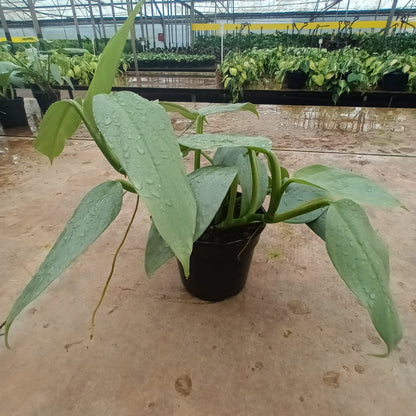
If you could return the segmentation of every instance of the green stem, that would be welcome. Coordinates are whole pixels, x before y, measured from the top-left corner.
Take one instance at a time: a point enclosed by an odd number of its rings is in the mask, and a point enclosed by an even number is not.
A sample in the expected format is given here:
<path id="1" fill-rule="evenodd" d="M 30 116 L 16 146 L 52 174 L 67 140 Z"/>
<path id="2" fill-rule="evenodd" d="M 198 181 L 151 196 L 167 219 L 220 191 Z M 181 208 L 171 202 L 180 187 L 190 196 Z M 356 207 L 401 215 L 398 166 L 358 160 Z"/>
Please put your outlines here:
<path id="1" fill-rule="evenodd" d="M 198 134 L 202 134 L 203 132 L 203 128 L 204 116 L 201 116 L 199 115 L 196 120 L 196 133 Z M 194 155 L 194 170 L 196 170 L 200 168 L 200 162 L 201 154 L 201 150 L 195 150 Z"/>
<path id="2" fill-rule="evenodd" d="M 201 150 L 195 150 L 194 155 L 194 170 L 196 170 L 200 168 L 200 164 Z"/>
<path id="3" fill-rule="evenodd" d="M 91 123 L 88 119 L 84 114 L 82 106 L 78 102 L 74 100 L 69 100 L 72 105 L 80 116 L 92 137 L 101 151 L 108 161 L 116 171 L 124 175 L 125 173 L 120 163 L 114 154 L 110 150 L 104 140 L 101 134 L 95 125 L 96 124 Z"/>
<path id="4" fill-rule="evenodd" d="M 201 155 L 205 157 L 213 166 L 214 164 L 213 159 L 207 155 L 207 153 L 203 151 L 201 151 Z"/>
<path id="5" fill-rule="evenodd" d="M 292 210 L 285 212 L 281 214 L 275 214 L 270 222 L 274 223 L 286 221 L 287 220 L 299 216 L 329 205 L 335 201 L 331 198 L 325 197 L 320 197 L 302 204 Z"/>
<path id="6" fill-rule="evenodd" d="M 228 228 L 240 226 L 255 222 L 274 223 L 282 222 L 287 220 L 313 211 L 323 207 L 329 205 L 334 202 L 333 199 L 326 197 L 321 197 L 308 202 L 301 205 L 294 209 L 281 214 L 276 214 L 271 218 L 266 214 L 254 214 L 246 218 L 241 218 L 235 219 L 229 223 L 225 224 L 225 222 L 217 226 L 220 228 Z"/>
<path id="7" fill-rule="evenodd" d="M 252 176 L 252 193 L 251 198 L 250 205 L 247 212 L 243 217 L 249 217 L 250 215 L 254 214 L 257 209 L 258 200 L 259 192 L 259 174 L 257 157 L 255 151 L 251 149 L 248 149 L 248 153 L 250 161 L 251 170 Z"/>
<path id="8" fill-rule="evenodd" d="M 236 201 L 237 190 L 238 184 L 238 180 L 237 176 L 236 176 L 231 184 L 229 194 L 230 192 L 230 198 L 226 218 L 223 223 L 223 227 L 220 226 L 220 228 L 229 228 L 233 222 L 233 218 L 235 209 Z"/>
<path id="9" fill-rule="evenodd" d="M 127 181 L 119 179 L 120 180 L 115 180 L 118 182 L 122 185 L 123 189 L 129 192 L 136 193 L 138 193 L 137 192 L 131 183 Z"/>
<path id="10" fill-rule="evenodd" d="M 271 219 L 274 215 L 279 205 L 281 197 L 280 191 L 281 185 L 281 172 L 280 165 L 277 158 L 273 152 L 269 151 L 264 152 L 268 159 L 271 176 L 271 190 L 272 188 L 269 206 L 266 216 Z"/>

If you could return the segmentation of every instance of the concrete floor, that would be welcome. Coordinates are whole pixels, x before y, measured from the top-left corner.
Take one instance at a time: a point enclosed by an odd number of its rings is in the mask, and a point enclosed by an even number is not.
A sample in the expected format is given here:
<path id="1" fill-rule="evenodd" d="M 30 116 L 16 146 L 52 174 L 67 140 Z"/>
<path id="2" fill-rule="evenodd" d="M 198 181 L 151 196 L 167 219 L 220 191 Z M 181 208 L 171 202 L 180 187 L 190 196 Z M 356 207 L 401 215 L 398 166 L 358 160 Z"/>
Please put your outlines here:
<path id="1" fill-rule="evenodd" d="M 368 209 L 372 222 L 389 246 L 391 255 L 391 286 L 403 323 L 404 337 L 398 348 L 386 359 L 371 356 L 386 351 L 366 312 L 346 288 L 328 259 L 323 244 L 307 227 L 282 224 L 267 227 L 256 250 L 247 286 L 238 296 L 220 303 L 207 303 L 191 297 L 182 289 L 175 261 L 169 261 L 151 281 L 144 276 L 143 255 L 149 223 L 148 215 L 142 207 L 122 250 L 109 291 L 98 314 L 94 340 L 89 339 L 90 318 L 108 274 L 114 252 L 121 239 L 130 218 L 135 200 L 128 194 L 121 214 L 102 237 L 44 294 L 23 312 L 11 330 L 11 351 L 0 345 L 0 415 L 5 416 L 32 416 L 81 415 L 85 416 L 188 415 L 406 415 L 415 413 L 414 394 L 416 390 L 416 283 L 415 279 L 416 201 L 414 190 L 416 179 L 415 110 L 259 106 L 260 120 L 247 113 L 219 115 L 210 118 L 206 132 L 234 130 L 243 133 L 270 137 L 282 163 L 292 172 L 305 164 L 321 163 L 353 170 L 376 180 L 392 190 L 409 210 L 387 211 Z M 47 159 L 31 149 L 30 130 L 0 137 L 0 213 L 2 277 L 0 281 L 0 316 L 5 317 L 15 298 L 36 270 L 81 198 L 93 186 L 116 176 L 82 129 L 51 167 Z M 178 133 L 187 128 L 187 122 L 179 117 L 172 117 Z"/>

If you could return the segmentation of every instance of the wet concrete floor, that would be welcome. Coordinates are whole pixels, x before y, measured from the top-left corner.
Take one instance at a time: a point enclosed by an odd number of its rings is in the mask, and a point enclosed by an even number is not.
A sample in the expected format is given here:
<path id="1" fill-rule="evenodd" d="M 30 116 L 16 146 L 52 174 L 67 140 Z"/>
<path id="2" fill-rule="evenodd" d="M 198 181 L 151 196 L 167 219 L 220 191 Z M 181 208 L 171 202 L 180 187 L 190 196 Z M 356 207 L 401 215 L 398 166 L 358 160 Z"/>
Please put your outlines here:
<path id="1" fill-rule="evenodd" d="M 233 132 L 270 137 L 281 163 L 291 172 L 307 164 L 320 163 L 343 168 L 366 175 L 391 189 L 409 210 L 368 210 L 373 225 L 383 237 L 390 249 L 391 286 L 402 320 L 405 338 L 387 359 L 370 355 L 384 353 L 384 348 L 365 311 L 349 292 L 328 260 L 323 243 L 305 226 L 282 224 L 267 227 L 256 250 L 246 289 L 238 296 L 220 303 L 208 303 L 193 298 L 182 289 L 175 261 L 169 261 L 151 281 L 144 275 L 143 256 L 149 222 L 147 211 L 142 207 L 122 250 L 109 291 L 98 314 L 94 340 L 89 339 L 90 318 L 108 274 L 112 258 L 131 216 L 135 199 L 127 194 L 121 214 L 103 235 L 38 299 L 23 312 L 11 331 L 11 351 L 0 345 L 0 413 L 7 416 L 92 415 L 340 415 L 344 416 L 413 414 L 416 383 L 416 283 L 415 279 L 416 203 L 414 188 L 416 181 L 416 110 L 357 108 L 258 106 L 259 119 L 248 113 L 216 115 L 209 118 L 206 132 Z M 94 185 L 117 177 L 82 128 L 68 143 L 63 153 L 53 164 L 32 149 L 31 139 L 38 119 L 33 116 L 30 129 L 10 132 L 0 137 L 0 213 L 2 278 L 0 282 L 0 317 L 6 315 L 14 299 L 36 270 L 81 198 Z M 172 120 L 178 134 L 194 129 L 186 120 L 173 114 Z"/>
<path id="2" fill-rule="evenodd" d="M 161 88 L 196 88 L 200 89 L 213 88 L 221 88 L 220 80 L 213 71 L 208 72 L 160 71 L 139 71 L 138 73 L 134 72 L 129 72 L 118 78 L 117 82 L 117 86 L 134 87 Z"/>

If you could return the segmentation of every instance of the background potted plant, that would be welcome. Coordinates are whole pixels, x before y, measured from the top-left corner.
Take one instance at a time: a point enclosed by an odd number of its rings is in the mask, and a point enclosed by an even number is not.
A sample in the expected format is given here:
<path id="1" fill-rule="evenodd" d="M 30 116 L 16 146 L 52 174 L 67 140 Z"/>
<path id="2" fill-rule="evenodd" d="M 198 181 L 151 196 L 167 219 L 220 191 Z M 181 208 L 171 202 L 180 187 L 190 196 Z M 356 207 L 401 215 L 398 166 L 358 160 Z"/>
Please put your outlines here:
<path id="1" fill-rule="evenodd" d="M 402 337 L 399 319 L 389 291 L 389 270 L 387 249 L 370 224 L 360 203 L 385 207 L 401 206 L 393 196 L 372 181 L 344 170 L 317 165 L 309 166 L 298 170 L 290 177 L 271 150 L 271 142 L 268 138 L 231 135 L 203 134 L 203 123 L 208 115 L 220 111 L 253 110 L 250 104 L 191 111 L 180 106 L 164 104 L 165 108 L 176 111 L 194 121 L 197 127 L 197 134 L 177 140 L 168 114 L 159 103 L 148 101 L 135 94 L 125 91 L 109 94 L 125 39 L 140 7 L 140 2 L 122 27 L 107 45 L 85 99 L 56 102 L 46 111 L 34 146 L 52 160 L 62 152 L 66 139 L 72 135 L 82 120 L 108 161 L 122 177 L 96 186 L 83 199 L 39 269 L 14 303 L 5 322 L 5 339 L 7 346 L 10 326 L 23 309 L 46 289 L 78 255 L 82 253 L 108 226 L 119 213 L 123 200 L 123 189 L 134 194 L 146 205 L 153 222 L 146 250 L 146 270 L 150 275 L 171 256 L 176 256 L 186 277 L 194 279 L 190 258 L 194 242 L 207 232 L 219 235 L 248 226 L 281 222 L 306 223 L 325 241 L 328 253 L 340 276 L 368 311 L 375 326 L 390 352 Z M 182 155 L 193 152 L 195 169 L 187 176 Z M 211 158 L 205 149 L 218 149 Z M 206 159 L 208 166 L 202 166 L 201 158 Z M 264 204 L 264 211 L 258 210 Z"/>
<path id="2" fill-rule="evenodd" d="M 27 118 L 23 98 L 16 96 L 15 88 L 22 88 L 25 82 L 19 72 L 19 67 L 11 62 L 5 61 L 0 61 L 0 121 L 3 127 L 12 127 L 27 126 Z"/>
<path id="3" fill-rule="evenodd" d="M 11 55 L 14 63 L 19 66 L 25 80 L 25 83 L 31 86 L 33 96 L 37 99 L 43 115 L 52 103 L 60 100 L 61 94 L 57 87 L 63 86 L 65 82 L 73 89 L 73 85 L 69 77 L 63 75 L 59 66 L 52 61 L 53 53 L 42 53 L 37 49 L 32 47 L 25 50 L 24 54 L 16 55 Z"/>

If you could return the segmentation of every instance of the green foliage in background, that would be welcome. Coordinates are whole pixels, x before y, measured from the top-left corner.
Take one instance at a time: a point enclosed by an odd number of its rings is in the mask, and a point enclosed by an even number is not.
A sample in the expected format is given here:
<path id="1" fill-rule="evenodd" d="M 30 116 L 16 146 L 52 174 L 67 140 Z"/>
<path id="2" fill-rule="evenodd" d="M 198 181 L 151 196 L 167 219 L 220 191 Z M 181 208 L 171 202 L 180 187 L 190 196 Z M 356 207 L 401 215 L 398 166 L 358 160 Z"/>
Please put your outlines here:
<path id="1" fill-rule="evenodd" d="M 224 88 L 228 90 L 233 102 L 240 100 L 244 95 L 244 88 L 282 88 L 287 72 L 291 71 L 302 70 L 308 75 L 305 88 L 309 90 L 319 90 L 331 92 L 335 104 L 341 95 L 353 91 L 364 92 L 378 88 L 380 82 L 383 76 L 395 70 L 400 70 L 409 76 L 408 91 L 414 91 L 416 87 L 416 55 L 400 54 L 389 51 L 378 54 L 371 54 L 362 49 L 346 47 L 342 49 L 329 52 L 325 49 L 311 48 L 285 48 L 281 46 L 277 48 L 260 50 L 255 48 L 245 52 L 236 52 L 228 54 L 219 69 L 223 82 Z"/>

